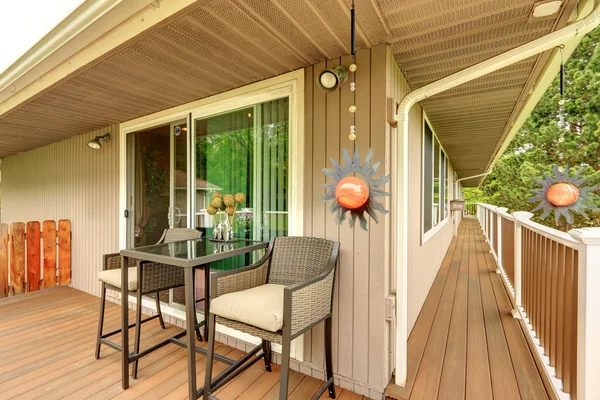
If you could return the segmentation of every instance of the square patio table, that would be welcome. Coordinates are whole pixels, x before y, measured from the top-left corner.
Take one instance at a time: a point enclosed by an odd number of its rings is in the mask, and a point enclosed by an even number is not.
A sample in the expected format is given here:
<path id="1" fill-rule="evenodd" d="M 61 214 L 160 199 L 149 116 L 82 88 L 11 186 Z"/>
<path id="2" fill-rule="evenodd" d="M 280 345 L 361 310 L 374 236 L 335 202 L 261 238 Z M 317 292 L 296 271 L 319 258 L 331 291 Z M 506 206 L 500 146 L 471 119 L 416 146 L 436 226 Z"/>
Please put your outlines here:
<path id="1" fill-rule="evenodd" d="M 122 387 L 126 390 L 129 386 L 129 364 L 145 356 L 169 343 L 174 343 L 187 348 L 188 352 L 188 365 L 189 399 L 196 399 L 202 395 L 203 389 L 197 390 L 196 373 L 196 351 L 206 354 L 206 350 L 195 345 L 195 319 L 196 305 L 193 280 L 195 268 L 204 268 L 205 278 L 205 320 L 210 311 L 210 263 L 236 256 L 268 248 L 267 242 L 240 239 L 234 242 L 214 242 L 207 238 L 201 238 L 148 246 L 131 249 L 121 250 L 121 282 L 128 282 L 128 258 L 134 258 L 139 260 L 159 263 L 184 268 L 184 274 L 186 313 L 186 330 L 179 333 L 144 350 L 137 354 L 129 355 L 129 335 L 123 333 L 128 332 L 129 323 L 128 312 L 128 302 L 122 299 L 128 299 L 128 285 L 122 283 L 121 288 L 122 368 Z M 214 358 L 231 365 L 237 361 L 221 356 Z M 187 333 L 187 338 L 185 342 L 179 339 Z M 143 261 L 139 268 L 143 268 Z"/>

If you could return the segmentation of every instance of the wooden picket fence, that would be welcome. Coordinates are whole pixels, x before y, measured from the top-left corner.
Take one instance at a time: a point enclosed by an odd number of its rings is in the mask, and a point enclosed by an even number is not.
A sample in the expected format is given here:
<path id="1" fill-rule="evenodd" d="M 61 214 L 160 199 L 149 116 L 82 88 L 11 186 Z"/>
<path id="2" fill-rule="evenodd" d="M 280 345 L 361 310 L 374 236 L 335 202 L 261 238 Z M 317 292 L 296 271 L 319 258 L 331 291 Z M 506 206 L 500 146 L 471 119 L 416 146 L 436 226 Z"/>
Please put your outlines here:
<path id="1" fill-rule="evenodd" d="M 10 224 L 0 224 L 0 298 L 36 291 L 41 289 L 70 284 L 71 280 L 71 225 L 70 220 L 59 220 L 57 225 L 56 221 L 49 220 L 42 223 L 33 220 L 27 223 L 18 222 Z"/>

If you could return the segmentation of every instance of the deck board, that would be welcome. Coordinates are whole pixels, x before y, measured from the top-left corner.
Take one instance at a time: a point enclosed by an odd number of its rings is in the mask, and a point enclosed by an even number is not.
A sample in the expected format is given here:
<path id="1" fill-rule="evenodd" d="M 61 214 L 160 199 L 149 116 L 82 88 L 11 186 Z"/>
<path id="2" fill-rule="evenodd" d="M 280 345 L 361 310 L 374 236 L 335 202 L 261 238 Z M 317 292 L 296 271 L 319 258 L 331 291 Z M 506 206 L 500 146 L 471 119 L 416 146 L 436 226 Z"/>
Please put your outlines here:
<path id="1" fill-rule="evenodd" d="M 94 353 L 99 306 L 99 299 L 68 287 L 60 287 L 3 299 L 0 304 L 0 399 L 130 399 L 186 399 L 188 394 L 186 350 L 174 345 L 168 345 L 142 359 L 137 380 L 130 380 L 130 389 L 123 391 L 121 387 L 121 354 L 103 345 L 100 360 L 95 360 Z M 256 364 L 215 393 L 220 400 L 247 399 L 245 400 L 278 399 L 280 369 L 279 365 L 273 365 L 273 373 L 266 372 L 262 361 Z M 320 380 L 292 371 L 290 379 L 290 398 L 307 399 L 319 390 Z M 157 319 L 144 325 L 142 331 L 142 348 L 174 334 L 181 329 L 170 325 L 163 331 Z M 105 322 L 105 331 L 116 329 L 120 322 L 120 306 L 107 303 Z M 238 359 L 243 353 L 239 350 L 217 342 L 215 351 L 219 354 Z M 197 354 L 197 378 L 199 385 L 203 385 L 205 368 L 204 355 Z M 338 399 L 352 399 L 363 400 L 363 396 L 337 388 Z M 227 366 L 216 361 L 212 371 L 216 375 Z M 113 340 L 119 344 L 121 335 L 114 335 Z M 129 331 L 131 344 L 135 333 L 133 329 Z M 199 346 L 205 347 L 206 343 L 197 342 Z M 135 316 L 131 310 L 130 321 Z"/>
<path id="2" fill-rule="evenodd" d="M 505 400 L 554 398 L 554 394 L 549 391 L 524 334 L 522 324 L 511 315 L 513 305 L 500 276 L 496 271 L 497 267 L 476 219 L 467 217 L 461 224 L 458 237 L 454 238 L 436 277 L 409 339 L 407 384 L 403 387 L 391 385 L 386 393 L 387 398 L 396 400 L 433 399 L 501 399 Z"/>

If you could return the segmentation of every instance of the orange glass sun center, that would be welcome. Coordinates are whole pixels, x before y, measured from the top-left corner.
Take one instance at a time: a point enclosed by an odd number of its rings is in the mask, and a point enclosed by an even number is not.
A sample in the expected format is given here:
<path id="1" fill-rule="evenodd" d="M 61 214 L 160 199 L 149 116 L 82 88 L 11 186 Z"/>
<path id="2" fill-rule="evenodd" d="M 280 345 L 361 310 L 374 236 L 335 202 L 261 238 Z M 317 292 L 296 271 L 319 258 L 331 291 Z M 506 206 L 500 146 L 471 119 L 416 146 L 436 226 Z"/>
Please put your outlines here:
<path id="1" fill-rule="evenodd" d="M 574 185 L 570 183 L 566 183 L 557 183 L 550 186 L 546 192 L 546 196 L 549 202 L 558 207 L 563 207 L 568 206 L 574 204 L 578 200 L 579 196 L 579 189 Z"/>
<path id="2" fill-rule="evenodd" d="M 362 179 L 354 177 L 346 177 L 341 180 L 336 187 L 335 194 L 336 198 L 340 205 L 347 209 L 358 209 L 366 203 L 369 197 L 369 187 Z"/>

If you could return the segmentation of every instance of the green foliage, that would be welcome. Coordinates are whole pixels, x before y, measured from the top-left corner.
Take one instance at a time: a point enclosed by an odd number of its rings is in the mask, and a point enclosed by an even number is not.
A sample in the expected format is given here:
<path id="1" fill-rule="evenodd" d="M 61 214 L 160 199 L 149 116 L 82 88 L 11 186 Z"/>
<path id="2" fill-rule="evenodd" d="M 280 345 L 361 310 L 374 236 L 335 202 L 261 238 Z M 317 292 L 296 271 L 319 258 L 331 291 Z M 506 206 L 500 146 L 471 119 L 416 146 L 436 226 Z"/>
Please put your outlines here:
<path id="1" fill-rule="evenodd" d="M 539 187 L 534 180 L 542 178 L 544 173 L 551 173 L 552 163 L 564 167 L 567 163 L 572 166 L 573 172 L 583 168 L 582 176 L 594 176 L 588 184 L 592 185 L 600 182 L 600 45 L 600 28 L 597 28 L 586 36 L 565 64 L 565 94 L 561 102 L 559 77 L 557 76 L 528 119 L 513 140 L 506 152 L 496 164 L 492 173 L 485 178 L 482 188 L 464 188 L 465 200 L 470 202 L 478 201 L 505 207 L 512 211 L 530 211 L 538 204 L 527 202 L 533 195 L 531 189 Z M 574 225 L 567 225 L 563 219 L 557 228 L 564 231 L 575 227 L 600 226 L 600 213 L 594 212 L 588 220 L 576 215 Z M 539 220 L 539 213 L 533 219 L 556 229 L 553 216 L 545 220 Z M 600 200 L 595 200 L 596 204 L 600 207 Z"/>

